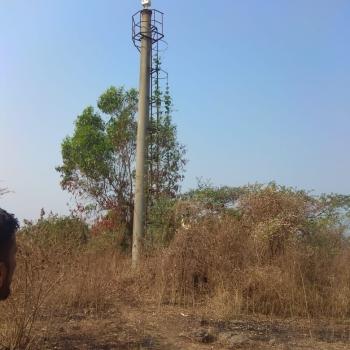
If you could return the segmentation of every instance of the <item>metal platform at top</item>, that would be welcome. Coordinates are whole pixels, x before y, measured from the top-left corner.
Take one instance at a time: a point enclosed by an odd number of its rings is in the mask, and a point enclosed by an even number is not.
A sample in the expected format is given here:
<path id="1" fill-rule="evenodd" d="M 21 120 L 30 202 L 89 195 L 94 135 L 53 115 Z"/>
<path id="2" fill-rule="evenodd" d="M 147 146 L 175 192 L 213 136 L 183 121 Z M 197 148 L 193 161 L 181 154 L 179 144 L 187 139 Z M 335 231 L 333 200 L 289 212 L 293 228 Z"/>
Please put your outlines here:
<path id="1" fill-rule="evenodd" d="M 149 9 L 152 13 L 151 22 L 151 38 L 144 32 L 142 32 L 143 25 L 142 20 L 142 12 L 143 10 L 139 11 L 132 16 L 132 39 L 135 47 L 140 51 L 142 37 L 149 37 L 152 41 L 152 45 L 160 41 L 164 38 L 163 25 L 164 13 L 154 9 Z"/>

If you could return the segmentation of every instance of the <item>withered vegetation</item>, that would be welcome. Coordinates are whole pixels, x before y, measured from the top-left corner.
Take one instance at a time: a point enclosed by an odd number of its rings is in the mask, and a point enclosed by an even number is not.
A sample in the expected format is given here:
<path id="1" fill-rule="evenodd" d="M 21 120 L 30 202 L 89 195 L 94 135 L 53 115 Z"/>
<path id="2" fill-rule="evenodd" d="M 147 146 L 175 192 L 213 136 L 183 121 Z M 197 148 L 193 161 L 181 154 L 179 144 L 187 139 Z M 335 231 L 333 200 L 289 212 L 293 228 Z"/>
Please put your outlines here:
<path id="1" fill-rule="evenodd" d="M 33 349 L 44 348 L 44 343 L 57 336 L 58 329 L 73 319 L 80 318 L 111 319 L 121 327 L 118 333 L 122 334 L 121 307 L 137 310 L 149 308 L 161 315 L 163 310 L 178 310 L 178 314 L 184 310 L 208 319 L 224 321 L 249 317 L 266 317 L 276 319 L 302 319 L 310 321 L 324 319 L 346 322 L 350 314 L 350 244 L 347 234 L 348 197 L 335 195 L 314 197 L 307 193 L 271 184 L 267 186 L 249 186 L 238 189 L 202 189 L 166 204 L 160 212 L 161 224 L 150 226 L 154 239 L 147 235 L 141 269 L 132 272 L 128 248 L 121 244 L 126 240 L 117 233 L 118 229 L 101 220 L 91 229 L 78 218 L 42 217 L 35 223 L 28 223 L 18 234 L 18 260 L 12 295 L 8 302 L 0 303 L 0 349 Z"/>

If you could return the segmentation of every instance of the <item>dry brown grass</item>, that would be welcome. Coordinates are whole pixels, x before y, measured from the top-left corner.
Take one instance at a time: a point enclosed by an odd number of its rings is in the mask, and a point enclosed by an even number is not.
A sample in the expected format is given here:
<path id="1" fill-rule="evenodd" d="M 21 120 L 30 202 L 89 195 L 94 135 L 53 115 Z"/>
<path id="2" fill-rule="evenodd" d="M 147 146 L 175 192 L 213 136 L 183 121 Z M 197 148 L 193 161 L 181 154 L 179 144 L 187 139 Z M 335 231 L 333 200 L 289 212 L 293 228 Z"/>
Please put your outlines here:
<path id="1" fill-rule="evenodd" d="M 337 227 L 324 226 L 317 228 L 317 232 L 310 238 L 303 231 L 307 229 L 310 207 L 302 195 L 281 193 L 270 189 L 256 193 L 250 193 L 241 199 L 242 216 L 207 217 L 196 223 L 189 229 L 179 231 L 168 249 L 163 252 L 160 280 L 161 289 L 160 302 L 184 305 L 204 305 L 211 313 L 224 318 L 244 314 L 259 314 L 289 317 L 348 317 L 350 313 L 350 275 L 348 271 L 350 255 L 350 247 L 348 241 L 339 234 Z"/>
<path id="2" fill-rule="evenodd" d="M 38 320 L 42 314 L 42 310 L 50 295 L 55 288 L 58 281 L 58 277 L 51 274 L 51 269 L 48 269 L 41 251 L 27 242 L 20 242 L 18 251 L 18 267 L 12 289 L 13 289 L 12 296 L 7 303 L 0 303 L 0 322 L 1 326 L 0 333 L 0 348 L 5 349 L 28 349 L 35 348 L 36 340 L 34 336 Z"/>
<path id="3" fill-rule="evenodd" d="M 68 319 L 79 314 L 102 318 L 122 302 L 128 305 L 138 306 L 167 304 L 195 307 L 201 312 L 214 318 L 227 319 L 244 315 L 262 315 L 284 317 L 302 317 L 310 320 L 314 318 L 345 318 L 350 316 L 350 248 L 347 240 L 342 238 L 336 227 L 323 226 L 317 228 L 316 238 L 312 240 L 302 235 L 309 209 L 302 196 L 284 195 L 270 190 L 244 196 L 240 201 L 241 215 L 206 216 L 197 221 L 188 229 L 179 229 L 168 247 L 148 252 L 142 261 L 143 266 L 137 271 L 131 271 L 129 256 L 103 243 L 103 237 L 93 238 L 87 245 L 61 244 L 59 240 L 41 242 L 28 235 L 19 235 L 18 267 L 15 277 L 12 296 L 8 302 L 0 304 L 0 349 L 35 349 L 42 338 L 49 333 L 56 333 L 54 318 Z"/>
<path id="4" fill-rule="evenodd" d="M 77 317 L 85 317 L 102 318 L 122 301 L 135 305 L 140 302 L 142 296 L 149 294 L 150 284 L 143 284 L 145 280 L 149 281 L 148 273 L 150 269 L 146 267 L 137 271 L 132 271 L 129 258 L 124 254 L 111 249 L 101 251 L 100 247 L 88 246 L 71 250 L 71 247 L 56 245 L 44 247 L 28 238 L 20 236 L 17 260 L 17 268 L 12 288 L 12 294 L 8 301 L 0 303 L 0 349 L 12 350 L 19 349 L 37 349 L 40 342 L 43 338 L 55 333 L 61 325 L 54 320 L 58 319 L 64 322 Z"/>

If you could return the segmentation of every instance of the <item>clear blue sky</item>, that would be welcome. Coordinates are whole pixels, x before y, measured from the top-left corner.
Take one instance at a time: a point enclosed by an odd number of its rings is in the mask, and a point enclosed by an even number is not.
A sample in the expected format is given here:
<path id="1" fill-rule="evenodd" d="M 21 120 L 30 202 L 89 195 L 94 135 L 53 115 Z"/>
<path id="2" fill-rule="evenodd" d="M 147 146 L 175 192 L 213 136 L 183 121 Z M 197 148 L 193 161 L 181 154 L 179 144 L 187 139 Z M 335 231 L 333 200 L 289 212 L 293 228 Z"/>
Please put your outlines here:
<path id="1" fill-rule="evenodd" d="M 187 146 L 189 162 L 183 189 L 196 186 L 196 177 L 210 178 L 215 185 L 238 185 L 275 180 L 279 183 L 322 192 L 350 193 L 350 136 L 350 0 L 219 0 L 215 1 L 203 0 L 153 0 L 153 6 L 165 13 L 165 32 L 169 47 L 164 57 L 164 67 L 168 70 L 175 107 L 174 120 L 178 127 L 179 138 Z M 138 53 L 131 43 L 131 15 L 140 8 L 138 0 L 0 0 L 0 146 L 1 150 L 0 187 L 7 187 L 15 192 L 1 199 L 0 206 L 14 212 L 21 218 L 37 219 L 41 207 L 63 214 L 68 212 L 69 196 L 60 190 L 58 175 L 53 168 L 60 163 L 60 143 L 65 136 L 72 133 L 74 120 L 84 107 L 95 103 L 99 95 L 110 85 L 137 87 L 139 62 Z"/>

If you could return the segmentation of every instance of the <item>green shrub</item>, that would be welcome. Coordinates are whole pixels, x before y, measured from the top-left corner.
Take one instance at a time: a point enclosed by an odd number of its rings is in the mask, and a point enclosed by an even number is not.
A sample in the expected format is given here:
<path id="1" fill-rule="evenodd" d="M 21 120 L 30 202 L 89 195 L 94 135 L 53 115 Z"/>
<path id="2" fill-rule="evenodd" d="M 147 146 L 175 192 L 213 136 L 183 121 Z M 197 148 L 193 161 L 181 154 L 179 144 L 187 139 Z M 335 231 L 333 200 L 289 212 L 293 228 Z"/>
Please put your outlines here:
<path id="1" fill-rule="evenodd" d="M 61 248 L 64 250 L 78 248 L 86 245 L 90 238 L 90 231 L 88 225 L 79 218 L 71 216 L 61 216 L 50 214 L 47 218 L 41 217 L 36 223 L 26 222 L 25 228 L 22 228 L 18 234 L 25 239 L 29 239 L 41 247 L 52 247 Z"/>
<path id="2" fill-rule="evenodd" d="M 176 199 L 170 198 L 164 196 L 158 199 L 149 210 L 148 218 L 148 222 L 147 229 L 145 237 L 145 246 L 148 248 L 154 247 L 165 246 L 172 240 L 179 225 L 179 220 L 176 216 Z"/>

